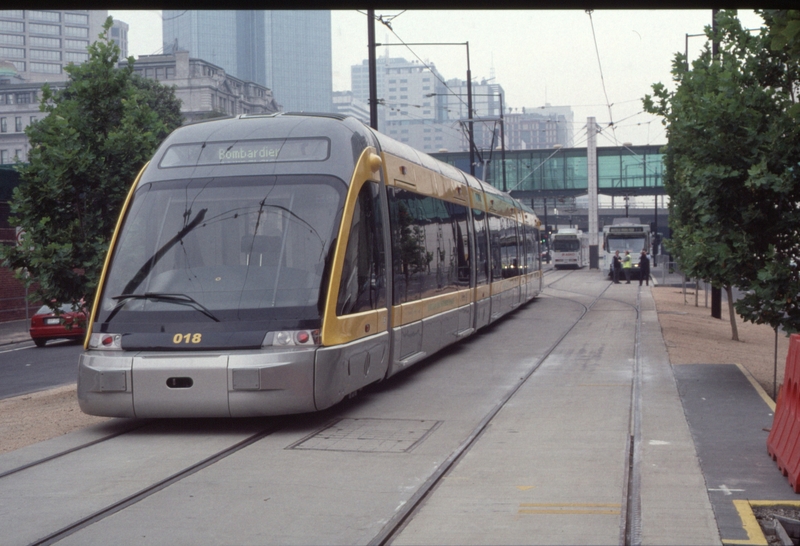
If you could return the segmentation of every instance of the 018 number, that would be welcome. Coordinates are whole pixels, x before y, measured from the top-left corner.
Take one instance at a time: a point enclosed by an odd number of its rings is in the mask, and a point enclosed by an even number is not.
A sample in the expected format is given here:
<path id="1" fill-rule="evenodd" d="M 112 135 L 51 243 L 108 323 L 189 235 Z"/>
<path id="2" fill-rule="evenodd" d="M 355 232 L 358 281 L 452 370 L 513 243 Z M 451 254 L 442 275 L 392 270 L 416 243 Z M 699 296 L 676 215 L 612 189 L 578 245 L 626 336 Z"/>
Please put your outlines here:
<path id="1" fill-rule="evenodd" d="M 176 344 L 186 343 L 187 344 L 196 344 L 201 343 L 202 339 L 202 333 L 196 333 L 192 334 L 190 333 L 184 334 L 178 333 L 173 336 L 173 343 Z"/>

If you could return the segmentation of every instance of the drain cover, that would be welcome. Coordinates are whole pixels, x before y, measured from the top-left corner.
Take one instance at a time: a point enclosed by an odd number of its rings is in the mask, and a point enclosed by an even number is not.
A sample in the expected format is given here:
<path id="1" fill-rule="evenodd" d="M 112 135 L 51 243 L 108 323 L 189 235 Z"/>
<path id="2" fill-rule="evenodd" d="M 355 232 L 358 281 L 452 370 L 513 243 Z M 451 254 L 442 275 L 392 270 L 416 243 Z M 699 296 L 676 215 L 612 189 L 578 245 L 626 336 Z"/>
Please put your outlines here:
<path id="1" fill-rule="evenodd" d="M 343 418 L 332 423 L 320 430 L 292 445 L 287 449 L 366 452 L 390 452 L 399 453 L 411 451 L 440 425 L 443 421 L 425 420 L 379 419 L 365 418 Z"/>

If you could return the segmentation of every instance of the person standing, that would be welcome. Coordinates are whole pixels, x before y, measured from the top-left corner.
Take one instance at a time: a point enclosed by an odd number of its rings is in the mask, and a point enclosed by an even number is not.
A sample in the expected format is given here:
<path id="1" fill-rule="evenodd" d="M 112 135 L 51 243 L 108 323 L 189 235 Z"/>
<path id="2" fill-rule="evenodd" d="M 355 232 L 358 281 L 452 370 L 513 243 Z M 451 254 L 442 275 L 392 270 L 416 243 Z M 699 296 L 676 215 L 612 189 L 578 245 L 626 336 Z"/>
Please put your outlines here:
<path id="1" fill-rule="evenodd" d="M 619 277 L 622 266 L 621 257 L 620 259 L 619 251 L 616 251 L 613 257 L 612 262 L 612 274 L 613 282 L 619 284 Z"/>
<path id="2" fill-rule="evenodd" d="M 622 261 L 622 267 L 625 274 L 626 280 L 626 284 L 630 284 L 630 277 L 632 265 L 632 259 L 630 255 L 630 251 L 626 250 L 624 259 Z"/>
<path id="3" fill-rule="evenodd" d="M 641 287 L 643 279 L 649 287 L 650 261 L 648 257 L 645 249 L 642 249 L 640 256 L 639 263 L 639 268 L 640 276 L 639 283 Z"/>

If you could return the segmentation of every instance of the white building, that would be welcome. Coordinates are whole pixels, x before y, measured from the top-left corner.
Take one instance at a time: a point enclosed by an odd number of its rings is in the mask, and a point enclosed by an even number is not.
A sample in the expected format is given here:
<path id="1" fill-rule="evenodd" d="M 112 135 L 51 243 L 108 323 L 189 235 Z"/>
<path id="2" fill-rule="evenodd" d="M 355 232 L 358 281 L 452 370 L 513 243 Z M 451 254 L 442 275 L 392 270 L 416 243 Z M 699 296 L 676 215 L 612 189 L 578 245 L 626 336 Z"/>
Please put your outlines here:
<path id="1" fill-rule="evenodd" d="M 367 103 L 355 97 L 351 91 L 342 91 L 338 92 L 333 92 L 333 102 L 334 108 L 337 113 L 354 117 L 367 125 L 370 125 L 370 111 Z"/>
<path id="2" fill-rule="evenodd" d="M 280 108 L 269 89 L 253 82 L 244 81 L 229 75 L 220 67 L 203 60 L 190 58 L 188 51 L 178 51 L 173 54 L 139 56 L 134 65 L 135 72 L 147 78 L 156 80 L 167 86 L 175 86 L 176 97 L 182 101 L 181 111 L 187 123 L 211 117 L 223 115 L 254 114 L 267 114 L 279 112 Z"/>

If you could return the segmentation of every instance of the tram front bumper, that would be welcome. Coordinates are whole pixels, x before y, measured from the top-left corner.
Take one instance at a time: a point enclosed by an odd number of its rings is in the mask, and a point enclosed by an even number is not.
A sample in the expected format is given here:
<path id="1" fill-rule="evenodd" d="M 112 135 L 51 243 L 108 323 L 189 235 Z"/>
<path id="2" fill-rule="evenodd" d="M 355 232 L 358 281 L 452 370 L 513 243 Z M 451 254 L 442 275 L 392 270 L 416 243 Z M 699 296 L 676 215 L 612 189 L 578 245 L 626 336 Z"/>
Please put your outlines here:
<path id="1" fill-rule="evenodd" d="M 91 415 L 146 418 L 163 417 L 247 417 L 309 412 L 315 410 L 313 385 L 315 350 L 310 348 L 277 352 L 238 351 L 227 355 L 200 353 L 156 353 L 148 354 L 105 351 L 86 351 L 79 359 L 78 396 L 81 411 Z"/>

